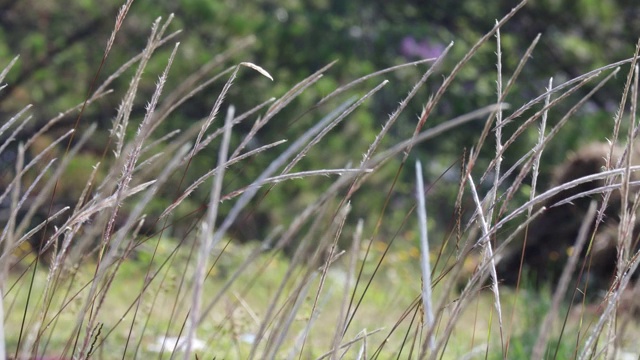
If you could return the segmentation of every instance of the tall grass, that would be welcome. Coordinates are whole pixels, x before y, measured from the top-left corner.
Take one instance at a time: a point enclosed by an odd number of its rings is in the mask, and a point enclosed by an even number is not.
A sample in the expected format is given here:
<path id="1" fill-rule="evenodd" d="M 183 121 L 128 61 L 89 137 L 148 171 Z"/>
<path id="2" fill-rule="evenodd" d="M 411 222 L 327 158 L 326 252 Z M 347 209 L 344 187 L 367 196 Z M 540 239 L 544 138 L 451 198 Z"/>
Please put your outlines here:
<path id="1" fill-rule="evenodd" d="M 598 69 L 542 91 L 539 96 L 520 105 L 504 103 L 541 36 L 536 37 L 509 79 L 502 71 L 500 28 L 525 4 L 524 0 L 468 51 L 425 104 L 412 137 L 388 146 L 383 141 L 415 97 L 443 62 L 452 62 L 447 47 L 440 57 L 386 69 L 341 86 L 315 104 L 311 111 L 329 109 L 319 122 L 294 139 L 285 139 L 247 150 L 259 132 L 300 94 L 313 85 L 334 65 L 330 64 L 293 86 L 289 92 L 242 112 L 226 99 L 239 72 L 252 72 L 268 81 L 279 81 L 257 64 L 243 62 L 208 77 L 224 55 L 186 79 L 167 97 L 165 85 L 180 44 L 175 43 L 137 129 L 132 133 L 133 111 L 147 64 L 158 49 L 173 41 L 177 33 L 167 34 L 171 18 L 154 22 L 146 48 L 100 84 L 94 83 L 85 102 L 53 119 L 17 149 L 14 171 L 0 198 L 9 211 L 1 236 L 0 277 L 2 288 L 0 339 L 0 358 L 28 359 L 54 355 L 66 358 L 200 358 L 223 357 L 252 358 L 446 358 L 484 356 L 549 358 L 563 351 L 581 359 L 612 355 L 624 348 L 625 327 L 616 322 L 619 302 L 640 260 L 631 246 L 636 203 L 626 203 L 634 189 L 630 148 L 636 137 L 637 55 Z M 571 258 L 547 308 L 533 325 L 522 307 L 529 294 L 502 287 L 496 268 L 504 251 L 544 209 L 547 199 L 559 192 L 596 178 L 609 180 L 597 191 L 606 197 L 598 213 L 594 207 L 586 221 L 601 216 L 611 191 L 624 192 L 619 235 L 621 249 L 615 285 L 609 290 L 602 312 L 592 321 L 581 304 L 577 323 L 571 323 L 563 298 L 571 288 L 568 279 L 579 264 L 577 255 Z M 400 230 L 406 224 L 387 224 L 385 220 L 398 178 L 417 145 L 471 121 L 483 121 L 483 131 L 465 158 L 457 197 L 456 242 L 435 243 L 430 237 L 421 163 L 416 164 L 417 204 L 406 212 L 404 221 L 418 214 L 421 252 L 414 265 L 391 261 L 395 237 L 382 243 L 379 232 L 384 225 Z M 629 69 L 610 142 L 627 144 L 626 158 L 596 174 L 541 192 L 536 188 L 541 153 L 590 96 L 622 69 Z M 362 95 L 338 102 L 340 93 L 358 94 L 360 85 L 406 66 L 427 66 L 424 74 L 389 117 L 358 165 L 293 172 L 304 156 L 318 149 L 322 139 L 388 83 L 383 79 Z M 288 224 L 281 224 L 258 246 L 236 247 L 226 233 L 257 196 L 280 183 L 316 176 L 328 177 L 331 184 Z M 458 74 L 479 48 L 497 39 L 497 102 L 429 128 L 428 121 Z M 108 136 L 110 142 L 102 157 L 92 168 L 75 204 L 57 210 L 53 206 L 72 161 L 95 136 Z M 132 66 L 137 66 L 107 134 L 94 127 L 79 127 L 84 108 L 108 94 L 111 83 Z M 187 128 L 162 135 L 157 129 L 188 99 L 220 79 L 227 79 L 207 116 Z M 354 195 L 385 166 L 394 166 L 395 178 L 375 195 L 385 199 L 376 219 L 354 219 L 350 211 Z M 210 186 L 206 210 L 187 235 L 175 239 L 171 231 L 181 205 L 198 187 Z M 227 170 L 265 152 L 278 155 L 251 183 L 227 194 L 222 191 Z M 538 143 L 509 169 L 503 168 L 503 155 L 528 129 L 538 126 Z M 29 121 L 30 104 L 0 127 L 0 153 L 7 150 Z M 75 125 L 30 159 L 26 155 L 62 116 L 78 115 Z M 204 170 L 195 182 L 186 182 L 194 157 L 215 147 L 217 154 L 216 167 Z M 587 85 L 592 89 L 552 126 L 546 122 L 548 111 Z M 173 193 L 175 199 L 156 220 L 146 218 L 151 202 L 160 191 Z M 379 303 L 394 286 L 406 288 L 411 300 L 394 309 Z M 490 135 L 495 136 L 495 155 L 485 170 L 475 167 Z M 522 355 L 518 322 L 540 327 Z M 418 269 L 413 275 L 399 278 L 407 283 L 393 285 L 383 273 L 407 268 Z M 123 6 L 104 54 L 107 58 L 131 2 Z M 528 175 L 533 179 L 529 201 L 520 205 L 515 199 Z M 28 241 L 42 244 L 39 256 L 20 255 Z M 145 223 L 156 221 L 160 231 L 152 236 L 140 235 Z M 463 218 L 462 198 L 472 196 L 473 213 Z M 240 134 L 235 126 L 255 117 L 251 130 Z M 231 210 L 222 218 L 218 206 L 223 200 L 232 202 Z M 48 208 L 46 220 L 34 222 L 34 214 L 41 208 Z M 631 120 L 627 137 L 618 135 L 625 117 Z M 494 182 L 484 189 L 477 186 L 491 172 Z M 578 240 L 582 247 L 591 236 L 585 226 Z M 282 252 L 294 241 L 299 244 L 286 259 Z M 506 126 L 517 126 L 511 138 L 502 137 Z M 15 59 L 2 70 L 1 81 L 12 68 Z M 169 180 L 177 175 L 182 179 L 176 189 Z M 351 247 L 339 248 L 344 238 L 351 239 Z M 625 116 L 627 98 L 631 98 L 631 114 Z M 464 269 L 469 262 L 477 262 L 472 273 Z M 567 336 L 567 328 L 577 329 L 578 336 Z M 242 136 L 238 143 L 231 140 L 234 133 Z M 351 234 L 345 224 L 357 224 Z M 492 295 L 481 292 L 488 283 Z"/>

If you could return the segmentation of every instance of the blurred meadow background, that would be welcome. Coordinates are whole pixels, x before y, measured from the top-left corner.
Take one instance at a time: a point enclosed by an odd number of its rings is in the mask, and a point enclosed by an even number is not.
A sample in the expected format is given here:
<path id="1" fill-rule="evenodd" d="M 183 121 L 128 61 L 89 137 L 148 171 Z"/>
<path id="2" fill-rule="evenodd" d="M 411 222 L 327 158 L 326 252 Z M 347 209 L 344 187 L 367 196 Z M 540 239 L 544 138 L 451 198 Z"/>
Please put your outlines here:
<path id="1" fill-rule="evenodd" d="M 607 297 L 597 293 L 590 302 L 555 301 L 556 283 L 507 285 L 493 281 L 501 245 L 520 237 L 546 198 L 537 196 L 551 187 L 552 172 L 573 151 L 595 141 L 631 145 L 636 134 L 636 46 L 640 29 L 640 4 L 630 0 L 449 1 L 271 0 L 90 1 L 1 0 L 0 11 L 0 194 L 2 314 L 1 350 L 8 359 L 151 358 L 336 358 L 493 358 L 638 358 L 637 323 L 616 305 L 606 312 Z M 620 187 L 633 189 L 631 176 L 619 176 Z M 631 251 L 628 269 L 637 265 Z"/>

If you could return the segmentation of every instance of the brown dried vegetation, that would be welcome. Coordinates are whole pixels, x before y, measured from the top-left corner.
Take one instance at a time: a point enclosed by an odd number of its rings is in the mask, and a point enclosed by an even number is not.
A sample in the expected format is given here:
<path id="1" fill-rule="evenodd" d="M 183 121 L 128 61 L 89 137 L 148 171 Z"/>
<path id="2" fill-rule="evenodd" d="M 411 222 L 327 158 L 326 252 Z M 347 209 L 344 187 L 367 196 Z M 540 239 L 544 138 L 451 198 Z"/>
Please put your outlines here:
<path id="1" fill-rule="evenodd" d="M 523 273 L 537 286 L 546 282 L 557 283 L 572 251 L 580 228 L 592 200 L 597 200 L 599 210 L 605 196 L 603 191 L 574 199 L 569 203 L 556 206 L 559 202 L 576 195 L 604 187 L 607 179 L 599 179 L 583 183 L 562 191 L 549 199 L 544 205 L 548 209 L 529 226 L 526 236 L 509 248 L 499 265 L 498 272 L 504 283 L 515 285 L 522 267 Z M 578 265 L 574 272 L 573 283 L 583 288 L 587 285 L 591 288 L 603 290 L 610 286 L 615 275 L 622 194 L 618 188 L 611 192 L 604 213 L 603 222 L 596 226 L 596 220 L 591 223 L 586 246 L 580 255 Z M 582 177 L 598 173 L 606 169 L 610 146 L 605 143 L 595 143 L 583 147 L 570 155 L 566 161 L 555 169 L 551 186 L 558 186 Z M 615 166 L 624 153 L 624 148 L 614 147 L 610 166 Z M 631 160 L 633 165 L 640 163 L 640 149 L 633 148 Z M 632 249 L 638 249 L 637 219 L 633 234 Z M 637 188 L 631 187 L 628 204 L 632 204 Z M 637 181 L 640 176 L 632 173 L 630 181 Z M 613 179 L 615 183 L 620 183 L 620 177 Z"/>

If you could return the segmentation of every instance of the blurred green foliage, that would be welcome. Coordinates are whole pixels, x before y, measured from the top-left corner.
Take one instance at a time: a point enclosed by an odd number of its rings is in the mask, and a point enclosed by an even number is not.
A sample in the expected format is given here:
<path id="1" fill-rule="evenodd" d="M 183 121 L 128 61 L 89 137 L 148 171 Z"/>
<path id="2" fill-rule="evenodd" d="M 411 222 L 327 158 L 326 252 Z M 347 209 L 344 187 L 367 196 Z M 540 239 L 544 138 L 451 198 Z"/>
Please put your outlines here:
<path id="1" fill-rule="evenodd" d="M 437 56 L 452 40 L 455 44 L 441 69 L 427 83 L 384 142 L 389 145 L 412 135 L 423 105 L 469 48 L 516 4 L 512 1 L 457 0 L 448 2 L 336 0 L 259 0 L 250 2 L 197 0 L 137 0 L 133 6 L 98 79 L 98 83 L 144 48 L 154 18 L 176 13 L 171 29 L 183 29 L 177 40 L 182 44 L 167 85 L 168 90 L 214 57 L 235 48 L 250 35 L 256 38 L 252 46 L 240 49 L 212 74 L 241 61 L 252 61 L 273 74 L 273 84 L 249 71 L 242 71 L 227 100 L 243 112 L 271 97 L 281 96 L 295 84 L 335 59 L 339 60 L 315 86 L 305 92 L 258 135 L 263 144 L 286 137 L 291 140 L 348 97 L 340 97 L 317 109 L 306 111 L 335 88 L 374 71 L 427 56 Z M 82 102 L 99 67 L 120 1 L 5 0 L 0 5 L 0 65 L 5 66 L 16 54 L 21 58 L 6 80 L 9 86 L 0 93 L 0 115 L 4 120 L 28 103 L 34 103 L 34 121 L 18 141 L 26 138 L 59 112 Z M 513 110 L 545 91 L 550 76 L 556 85 L 603 65 L 632 56 L 640 26 L 640 6 L 633 0 L 582 1 L 542 0 L 529 3 L 502 30 L 503 75 L 507 81 L 535 36 L 542 32 L 542 39 L 507 99 Z M 357 164 L 383 123 L 427 67 L 417 66 L 385 75 L 391 82 L 320 144 L 323 151 L 312 152 L 297 166 L 301 169 L 341 167 L 348 163 Z M 434 215 L 443 231 L 450 223 L 457 183 L 455 172 L 464 151 L 472 148 L 484 124 L 476 122 L 413 149 L 412 158 L 420 158 L 425 165 Z M 467 64 L 427 122 L 427 128 L 497 101 L 495 41 L 490 42 Z M 618 76 L 582 108 L 543 155 L 544 164 L 558 164 L 566 151 L 593 139 L 602 140 L 610 133 L 625 76 Z M 287 221 L 329 183 L 320 178 L 279 184 L 253 204 L 257 213 L 267 213 L 272 220 Z M 226 78 L 187 102 L 158 133 L 182 128 L 207 115 Z M 105 135 L 133 69 L 112 84 L 116 92 L 87 108 L 81 124 L 98 123 Z M 396 186 L 388 216 L 399 225 L 413 199 L 413 166 L 408 166 Z M 268 165 L 272 155 L 263 154 L 239 167 L 233 167 L 224 190 L 228 192 L 241 187 Z M 151 61 L 137 99 L 141 118 L 171 46 L 165 46 Z M 353 198 L 355 215 L 369 218 L 371 224 L 382 209 L 384 196 L 364 196 Z M 398 163 L 386 168 L 361 191 L 387 194 Z M 505 154 L 506 168 L 535 143 L 536 135 L 535 128 Z M 550 127 L 590 88 L 585 87 L 550 113 Z M 214 164 L 215 156 L 197 158 L 187 180 L 195 179 Z M 202 186 L 185 206 L 191 210 L 208 201 L 208 186 Z M 355 92 L 361 95 L 384 79 L 380 76 L 359 86 Z M 76 118 L 72 115 L 53 130 L 61 132 L 72 126 Z M 491 137 L 485 148 L 490 159 L 494 150 Z M 505 128 L 505 137 L 516 129 L 518 122 Z M 10 162 L 4 161 L 0 171 L 10 170 Z M 167 204 L 176 194 L 163 193 Z M 453 175 L 440 177 L 451 166 Z M 246 132 L 251 125 L 239 125 L 239 129 Z M 550 166 L 544 166 L 541 173 L 546 176 Z M 94 156 L 99 157 L 101 148 L 97 147 Z"/>

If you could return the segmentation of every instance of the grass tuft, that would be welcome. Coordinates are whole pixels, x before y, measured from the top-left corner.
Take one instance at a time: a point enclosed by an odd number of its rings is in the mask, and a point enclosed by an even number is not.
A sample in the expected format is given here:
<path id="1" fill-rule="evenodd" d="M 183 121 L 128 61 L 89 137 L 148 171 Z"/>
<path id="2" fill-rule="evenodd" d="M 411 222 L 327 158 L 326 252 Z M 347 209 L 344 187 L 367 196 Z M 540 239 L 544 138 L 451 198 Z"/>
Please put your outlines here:
<path id="1" fill-rule="evenodd" d="M 174 63 L 180 61 L 180 43 L 174 43 L 143 111 L 139 103 L 147 69 L 158 50 L 171 44 L 179 32 L 167 33 L 174 15 L 153 22 L 145 48 L 98 84 L 102 69 L 133 1 L 122 6 L 86 100 L 49 121 L 25 141 L 15 143 L 31 119 L 32 105 L 26 105 L 0 126 L 0 154 L 15 148 L 15 165 L 3 178 L 0 268 L 1 295 L 0 358 L 28 359 L 52 356 L 63 358 L 303 358 L 330 359 L 423 358 L 591 358 L 621 353 L 638 332 L 625 312 L 623 294 L 637 295 L 633 277 L 640 261 L 633 233 L 639 201 L 633 147 L 637 135 L 638 55 L 607 65 L 554 86 L 553 81 L 534 98 L 507 105 L 508 98 L 540 40 L 537 35 L 509 77 L 502 65 L 501 28 L 527 1 L 520 2 L 456 62 L 447 46 L 440 56 L 384 69 L 339 85 L 288 122 L 306 128 L 295 136 L 285 127 L 279 139 L 262 142 L 259 135 L 266 126 L 279 126 L 298 96 L 313 87 L 336 63 L 324 66 L 282 94 L 245 110 L 233 103 L 236 92 L 249 91 L 236 83 L 240 75 L 278 83 L 262 66 L 245 61 L 223 68 L 235 54 L 255 41 L 253 37 L 243 39 L 187 77 L 171 73 Z M 603 170 L 541 191 L 538 186 L 542 152 L 598 90 L 630 64 L 612 132 L 610 152 Z M 543 289 L 529 283 L 527 269 L 519 267 L 515 289 L 503 284 L 499 264 L 510 252 L 524 257 L 530 227 L 550 209 L 593 195 L 602 200 L 591 204 L 558 283 Z M 366 104 L 374 101 L 389 81 L 380 77 L 410 66 L 427 67 L 406 96 L 399 96 L 397 109 L 381 121 L 382 127 L 369 144 L 349 156 L 361 162 L 310 168 L 304 160 L 311 154 L 324 152 L 323 143 Z M 600 307 L 566 301 L 567 295 L 598 291 L 572 280 L 590 266 L 581 249 L 590 249 L 612 192 L 622 193 L 615 278 Z M 496 40 L 496 102 L 434 125 L 434 114 L 462 69 L 494 36 Z M 312 188 L 302 201 L 306 205 L 289 219 L 274 219 L 265 239 L 241 245 L 230 236 L 230 229 L 253 212 L 276 188 L 296 180 Z M 481 122 L 476 142 L 432 185 L 425 181 L 422 165 L 431 161 L 418 146 L 472 122 Z M 430 193 L 458 166 L 452 233 L 434 235 Z M 392 129 L 408 119 L 407 108 L 447 62 L 456 64 L 425 102 L 409 138 L 399 141 L 391 139 Z M 215 94 L 209 112 L 184 129 L 168 129 L 174 112 L 202 93 Z M 109 129 L 85 122 L 84 111 L 103 97 L 122 94 Z M 509 148 L 533 132 L 536 144 L 508 167 L 503 162 Z M 374 198 L 382 201 L 375 218 L 357 218 L 351 206 Z M 600 179 L 605 184 L 550 204 L 557 194 Z M 399 189 L 406 163 L 416 157 L 413 189 Z M 394 197 L 413 190 L 416 199 L 407 210 L 395 208 Z M 98 138 L 107 139 L 97 161 L 82 154 Z M 572 105 L 557 121 L 549 122 L 549 112 L 570 101 Z M 108 88 L 135 66 L 126 89 Z M 53 126 L 68 116 L 78 116 L 72 127 L 61 132 Z M 625 144 L 624 154 L 615 162 L 612 151 L 617 144 Z M 320 119 L 310 126 L 297 121 L 312 113 Z M 256 174 L 245 184 L 235 176 L 245 170 Z M 1 82 L 19 59 L 15 57 L 0 73 Z M 480 158 L 495 141 L 492 159 Z M 576 100 L 577 90 L 588 88 L 588 94 Z M 169 80 L 180 77 L 177 87 L 169 88 Z M 381 183 L 374 192 L 366 185 Z M 630 115 L 624 115 L 630 97 Z"/>

